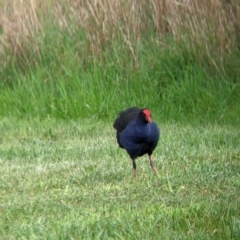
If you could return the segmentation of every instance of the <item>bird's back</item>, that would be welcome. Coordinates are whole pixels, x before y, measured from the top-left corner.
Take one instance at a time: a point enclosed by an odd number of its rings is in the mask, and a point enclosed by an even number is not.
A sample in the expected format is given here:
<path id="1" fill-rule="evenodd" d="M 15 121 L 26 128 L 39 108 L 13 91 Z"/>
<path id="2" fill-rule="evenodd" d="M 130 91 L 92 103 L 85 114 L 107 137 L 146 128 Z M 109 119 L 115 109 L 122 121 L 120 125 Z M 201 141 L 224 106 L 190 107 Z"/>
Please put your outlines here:
<path id="1" fill-rule="evenodd" d="M 130 122 L 137 118 L 138 115 L 140 111 L 141 110 L 137 107 L 132 107 L 125 110 L 126 111 L 121 111 L 119 114 L 118 118 L 115 121 L 113 125 L 113 126 L 116 130 L 117 131 L 116 134 L 117 141 L 120 147 L 123 148 L 122 144 L 120 142 L 120 134 L 127 126 Z"/>
<path id="2" fill-rule="evenodd" d="M 131 107 L 124 111 L 122 111 L 120 112 L 118 117 L 115 121 L 113 125 L 113 126 L 119 133 L 123 131 L 123 130 L 132 120 L 136 119 L 138 114 L 139 114 L 140 110 L 138 107 Z"/>

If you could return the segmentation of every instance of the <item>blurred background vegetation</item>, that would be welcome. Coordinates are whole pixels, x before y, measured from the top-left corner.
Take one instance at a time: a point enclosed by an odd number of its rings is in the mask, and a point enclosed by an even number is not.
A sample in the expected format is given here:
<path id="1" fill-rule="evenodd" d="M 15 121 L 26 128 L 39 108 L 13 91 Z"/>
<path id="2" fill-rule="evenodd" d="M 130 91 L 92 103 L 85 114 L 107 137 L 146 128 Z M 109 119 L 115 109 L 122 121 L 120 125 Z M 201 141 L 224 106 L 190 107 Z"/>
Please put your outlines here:
<path id="1" fill-rule="evenodd" d="M 0 0 L 0 117 L 37 118 L 52 117 L 66 119 L 91 118 L 111 120 L 120 109 L 134 105 L 150 107 L 164 121 L 193 121 L 238 124 L 240 120 L 240 1 L 228 0 L 177 0 L 173 1 L 167 0 L 74 0 L 43 1 L 37 0 Z"/>

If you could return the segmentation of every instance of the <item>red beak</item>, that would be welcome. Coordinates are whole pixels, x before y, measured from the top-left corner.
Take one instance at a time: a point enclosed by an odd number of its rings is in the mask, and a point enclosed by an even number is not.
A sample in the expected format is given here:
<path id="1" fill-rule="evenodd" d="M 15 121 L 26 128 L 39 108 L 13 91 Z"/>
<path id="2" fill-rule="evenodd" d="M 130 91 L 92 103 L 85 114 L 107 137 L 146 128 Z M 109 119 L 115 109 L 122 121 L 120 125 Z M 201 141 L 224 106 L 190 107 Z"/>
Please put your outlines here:
<path id="1" fill-rule="evenodd" d="M 146 116 L 146 118 L 147 122 L 151 123 L 152 121 L 151 117 L 150 116 Z"/>

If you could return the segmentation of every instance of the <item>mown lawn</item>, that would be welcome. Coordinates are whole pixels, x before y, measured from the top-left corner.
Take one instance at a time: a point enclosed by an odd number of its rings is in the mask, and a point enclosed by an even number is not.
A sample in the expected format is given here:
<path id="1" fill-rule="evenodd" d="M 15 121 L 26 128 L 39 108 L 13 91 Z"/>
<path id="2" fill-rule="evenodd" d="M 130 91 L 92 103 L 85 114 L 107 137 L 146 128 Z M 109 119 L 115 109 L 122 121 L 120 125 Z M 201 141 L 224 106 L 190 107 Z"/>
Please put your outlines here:
<path id="1" fill-rule="evenodd" d="M 154 153 L 155 163 L 159 170 L 159 177 L 152 171 L 149 165 L 147 155 L 137 160 L 138 180 L 133 180 L 131 163 L 125 151 L 119 149 L 116 143 L 114 130 L 109 122 L 84 120 L 72 121 L 57 121 L 52 119 L 40 120 L 13 120 L 4 117 L 0 122 L 0 233 L 1 239 L 240 239 L 240 132 L 238 127 L 227 125 L 212 125 L 165 123 L 160 124 L 163 137 Z"/>

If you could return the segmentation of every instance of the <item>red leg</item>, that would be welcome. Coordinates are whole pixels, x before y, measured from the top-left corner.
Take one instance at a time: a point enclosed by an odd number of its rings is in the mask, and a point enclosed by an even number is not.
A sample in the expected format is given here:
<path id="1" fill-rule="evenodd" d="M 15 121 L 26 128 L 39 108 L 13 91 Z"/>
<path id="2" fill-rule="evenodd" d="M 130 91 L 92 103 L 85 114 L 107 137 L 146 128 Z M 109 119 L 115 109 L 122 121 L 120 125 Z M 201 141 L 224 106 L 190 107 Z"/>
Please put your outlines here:
<path id="1" fill-rule="evenodd" d="M 155 172 L 158 173 L 158 171 L 154 164 L 153 160 L 152 159 L 152 155 L 149 155 L 149 157 L 150 165 Z"/>
<path id="2" fill-rule="evenodd" d="M 134 174 L 134 178 L 138 177 L 137 176 L 136 166 L 135 159 L 132 159 L 133 168 Z"/>

